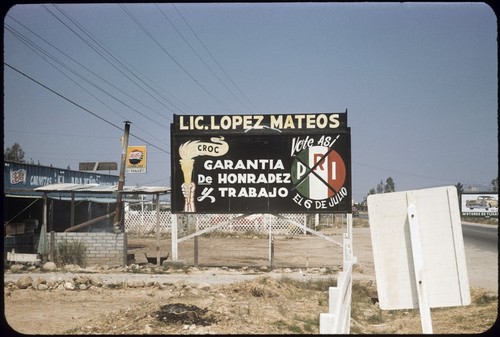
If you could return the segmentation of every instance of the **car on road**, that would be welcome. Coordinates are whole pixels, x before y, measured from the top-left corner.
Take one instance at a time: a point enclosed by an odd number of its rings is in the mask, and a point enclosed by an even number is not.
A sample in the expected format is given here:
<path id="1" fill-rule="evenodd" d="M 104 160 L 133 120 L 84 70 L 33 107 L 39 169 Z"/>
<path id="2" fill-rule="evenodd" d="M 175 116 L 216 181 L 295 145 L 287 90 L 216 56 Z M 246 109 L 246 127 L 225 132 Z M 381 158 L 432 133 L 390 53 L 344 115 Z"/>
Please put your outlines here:
<path id="1" fill-rule="evenodd" d="M 492 196 L 478 196 L 477 199 L 467 200 L 466 201 L 466 207 L 470 209 L 471 210 L 480 208 L 483 209 L 488 210 L 491 208 L 498 208 L 498 200 L 497 200 Z"/>
<path id="2" fill-rule="evenodd" d="M 359 209 L 358 211 L 357 207 L 352 207 L 352 216 L 355 217 L 359 217 Z"/>

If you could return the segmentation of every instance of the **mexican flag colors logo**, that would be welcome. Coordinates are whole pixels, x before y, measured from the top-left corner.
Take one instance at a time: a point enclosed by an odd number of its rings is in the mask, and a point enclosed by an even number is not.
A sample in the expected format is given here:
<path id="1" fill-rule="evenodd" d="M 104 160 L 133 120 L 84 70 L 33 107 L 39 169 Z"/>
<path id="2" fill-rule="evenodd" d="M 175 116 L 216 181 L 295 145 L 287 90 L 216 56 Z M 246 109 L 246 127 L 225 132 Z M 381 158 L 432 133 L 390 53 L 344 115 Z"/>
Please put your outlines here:
<path id="1" fill-rule="evenodd" d="M 294 158 L 291 169 L 292 181 L 296 190 L 306 198 L 314 200 L 321 200 L 333 197 L 343 186 L 347 176 L 346 166 L 342 158 L 336 151 L 329 147 L 325 146 L 311 146 L 300 151 Z"/>

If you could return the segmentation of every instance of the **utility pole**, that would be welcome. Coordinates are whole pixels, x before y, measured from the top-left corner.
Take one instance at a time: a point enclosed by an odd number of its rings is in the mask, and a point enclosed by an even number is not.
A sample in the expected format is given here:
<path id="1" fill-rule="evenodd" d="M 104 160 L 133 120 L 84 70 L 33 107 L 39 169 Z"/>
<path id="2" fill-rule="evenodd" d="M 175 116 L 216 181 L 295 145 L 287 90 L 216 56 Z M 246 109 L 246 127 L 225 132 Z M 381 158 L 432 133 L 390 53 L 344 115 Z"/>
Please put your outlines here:
<path id="1" fill-rule="evenodd" d="M 125 120 L 125 127 L 124 134 L 122 142 L 122 151 L 121 155 L 120 172 L 116 200 L 116 211 L 113 223 L 113 229 L 115 233 L 121 233 L 122 231 L 121 220 L 122 222 L 122 195 L 125 179 L 126 154 L 127 152 L 130 127 L 131 122 Z"/>

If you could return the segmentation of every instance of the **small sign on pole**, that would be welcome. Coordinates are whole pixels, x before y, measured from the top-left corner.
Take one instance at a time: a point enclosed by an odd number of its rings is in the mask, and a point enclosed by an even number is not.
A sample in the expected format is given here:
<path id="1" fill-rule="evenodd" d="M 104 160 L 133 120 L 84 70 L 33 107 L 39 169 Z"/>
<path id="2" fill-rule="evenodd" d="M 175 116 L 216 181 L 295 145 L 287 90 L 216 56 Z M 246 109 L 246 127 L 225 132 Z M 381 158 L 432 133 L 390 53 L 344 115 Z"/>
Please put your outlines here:
<path id="1" fill-rule="evenodd" d="M 470 304 L 470 291 L 465 256 L 457 191 L 453 186 L 371 195 L 367 199 L 377 287 L 381 309 L 387 310 L 420 308 L 423 333 L 432 332 L 432 327 L 429 308 L 439 307 L 462 306 Z"/>
<path id="2" fill-rule="evenodd" d="M 146 146 L 128 146 L 127 150 L 126 171 L 128 173 L 147 173 L 147 150 Z"/>

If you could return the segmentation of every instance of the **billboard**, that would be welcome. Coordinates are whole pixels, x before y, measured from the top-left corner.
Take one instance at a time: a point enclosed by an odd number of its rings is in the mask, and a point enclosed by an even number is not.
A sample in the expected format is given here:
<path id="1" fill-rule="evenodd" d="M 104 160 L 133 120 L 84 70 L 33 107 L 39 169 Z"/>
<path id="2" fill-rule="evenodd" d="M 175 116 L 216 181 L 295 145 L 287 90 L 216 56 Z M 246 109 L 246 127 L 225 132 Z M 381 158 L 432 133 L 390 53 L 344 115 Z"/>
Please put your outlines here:
<path id="1" fill-rule="evenodd" d="M 483 217 L 498 216 L 498 193 L 486 192 L 476 192 L 472 193 L 461 193 L 461 210 L 462 216 Z"/>
<path id="2" fill-rule="evenodd" d="M 338 213 L 351 212 L 351 175 L 350 130 L 347 126 L 347 112 L 340 113 L 260 115 L 199 115 L 195 116 L 175 115 L 171 130 L 172 178 L 172 212 L 177 213 Z"/>
<path id="3" fill-rule="evenodd" d="M 146 146 L 128 146 L 126 156 L 126 173 L 147 173 L 146 157 L 147 158 Z"/>

